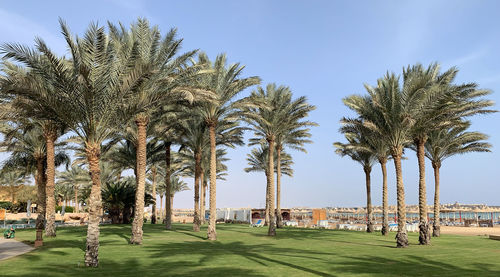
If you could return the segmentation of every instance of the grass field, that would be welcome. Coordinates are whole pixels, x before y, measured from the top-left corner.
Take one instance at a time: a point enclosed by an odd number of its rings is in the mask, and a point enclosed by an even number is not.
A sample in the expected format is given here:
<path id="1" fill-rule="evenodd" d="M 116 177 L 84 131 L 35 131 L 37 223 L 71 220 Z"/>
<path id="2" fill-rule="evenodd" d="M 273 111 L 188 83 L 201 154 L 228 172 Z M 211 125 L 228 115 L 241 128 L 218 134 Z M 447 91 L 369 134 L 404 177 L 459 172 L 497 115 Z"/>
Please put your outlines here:
<path id="1" fill-rule="evenodd" d="M 83 267 L 86 228 L 80 227 L 59 229 L 55 239 L 45 239 L 45 245 L 27 254 L 0 262 L 0 276 L 82 276 L 86 275 L 105 276 L 170 276 L 174 275 L 197 276 L 304 276 L 312 275 L 329 276 L 500 276 L 500 241 L 489 240 L 485 237 L 473 237 L 445 235 L 432 241 L 432 246 L 417 246 L 417 234 L 410 234 L 411 246 L 406 249 L 395 249 L 394 232 L 385 238 L 379 234 L 368 234 L 359 232 L 306 229 L 279 229 L 277 238 L 266 237 L 267 228 L 251 228 L 245 225 L 222 224 L 217 226 L 219 240 L 215 242 L 205 240 L 206 228 L 198 233 L 191 232 L 191 225 L 174 225 L 175 231 L 165 231 L 162 225 L 145 224 L 144 229 L 144 242 L 142 246 L 128 245 L 130 225 L 114 225 L 102 226 L 101 231 L 100 264 L 99 268 L 91 269 Z M 19 230 L 16 234 L 18 239 L 23 241 L 34 240 L 34 230 Z"/>

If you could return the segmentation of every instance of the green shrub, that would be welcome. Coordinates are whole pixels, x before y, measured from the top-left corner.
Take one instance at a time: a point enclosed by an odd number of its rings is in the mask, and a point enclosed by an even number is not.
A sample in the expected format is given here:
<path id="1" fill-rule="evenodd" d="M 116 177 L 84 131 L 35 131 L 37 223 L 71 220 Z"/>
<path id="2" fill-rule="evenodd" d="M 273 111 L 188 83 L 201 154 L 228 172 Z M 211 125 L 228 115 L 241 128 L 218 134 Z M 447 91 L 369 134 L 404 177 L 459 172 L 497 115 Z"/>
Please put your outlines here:
<path id="1" fill-rule="evenodd" d="M 66 206 L 65 208 L 65 212 L 68 213 L 73 213 L 74 209 L 74 208 L 70 206 Z M 59 214 L 62 210 L 62 206 L 56 206 L 56 213 L 59 212 Z"/>
<path id="2" fill-rule="evenodd" d="M 12 208 L 12 203 L 8 201 L 0 201 L 0 209 L 2 209 L 11 210 Z"/>

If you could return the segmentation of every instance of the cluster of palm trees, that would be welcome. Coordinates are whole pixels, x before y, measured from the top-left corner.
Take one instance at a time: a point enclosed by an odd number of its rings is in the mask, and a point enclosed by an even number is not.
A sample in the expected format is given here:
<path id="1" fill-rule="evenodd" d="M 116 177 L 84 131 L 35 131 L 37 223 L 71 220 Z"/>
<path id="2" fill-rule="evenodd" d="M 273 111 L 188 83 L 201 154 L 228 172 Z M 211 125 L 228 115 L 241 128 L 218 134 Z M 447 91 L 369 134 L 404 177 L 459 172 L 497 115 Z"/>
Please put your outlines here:
<path id="1" fill-rule="evenodd" d="M 454 84 L 458 69 L 453 67 L 444 72 L 440 72 L 440 66 L 435 62 L 426 68 L 420 64 L 409 66 L 403 70 L 402 79 L 394 73 L 388 73 L 377 81 L 377 86 L 365 85 L 368 95 L 353 95 L 343 99 L 344 104 L 359 115 L 355 118 L 342 118 L 340 132 L 345 135 L 347 143 L 334 142 L 338 155 L 348 156 L 362 165 L 366 176 L 367 200 L 367 232 L 373 231 L 370 185 L 370 172 L 376 161 L 380 164 L 383 178 L 383 222 L 382 233 L 387 236 L 388 230 L 387 177 L 386 164 L 389 159 L 393 160 L 395 166 L 397 190 L 397 216 L 398 230 L 396 238 L 398 247 L 405 247 L 409 244 L 406 229 L 406 212 L 401 159 L 402 161 L 405 149 L 413 149 L 417 154 L 419 173 L 419 244 L 426 245 L 430 243 L 431 233 L 428 219 L 425 176 L 425 156 L 431 161 L 434 169 L 435 185 L 433 236 L 440 236 L 439 207 L 439 170 L 443 160 L 453 155 L 471 152 L 488 152 L 491 145 L 486 142 L 487 136 L 479 132 L 468 131 L 470 124 L 468 118 L 474 115 L 496 112 L 490 109 L 494 102 L 483 98 L 492 92 L 490 90 L 479 89 L 477 83 Z"/>
<path id="2" fill-rule="evenodd" d="M 117 211 L 116 195 L 125 192 L 132 182 L 135 189 L 131 244 L 142 244 L 144 209 L 148 185 L 153 196 L 153 213 L 152 222 L 156 221 L 156 194 L 165 191 L 165 228 L 171 229 L 173 195 L 175 191 L 186 190 L 186 185 L 178 177 L 194 176 L 194 199 L 195 213 L 193 229 L 198 232 L 204 219 L 205 197 L 209 199 L 209 217 L 207 236 L 208 240 L 216 240 L 216 180 L 224 177 L 227 168 L 224 164 L 226 148 L 244 144 L 242 135 L 247 128 L 240 124 L 246 121 L 256 133 L 252 143 L 268 148 L 268 195 L 270 211 L 270 236 L 275 234 L 274 197 L 274 151 L 279 164 L 290 159 L 283 151 L 285 146 L 304 151 L 303 144 L 309 142 L 309 126 L 316 125 L 304 119 L 313 108 L 304 97 L 293 100 L 289 88 L 270 85 L 265 90 L 260 87 L 248 97 L 238 99 L 238 95 L 246 89 L 260 83 L 259 77 L 242 77 L 244 67 L 238 63 L 228 65 L 226 55 L 220 54 L 212 62 L 205 53 L 196 50 L 180 53 L 182 41 L 173 28 L 163 37 L 157 26 L 151 26 L 146 19 L 139 19 L 128 29 L 121 24 L 108 23 L 107 28 L 91 23 L 82 37 L 72 35 L 64 20 L 60 20 L 61 31 L 67 44 L 69 56 L 57 56 L 42 39 L 37 38 L 33 47 L 12 43 L 0 45 L 0 53 L 3 57 L 0 79 L 1 130 L 5 137 L 4 143 L 14 165 L 33 174 L 38 191 L 39 215 L 37 222 L 37 240 L 41 240 L 43 225 L 47 236 L 55 236 L 55 207 L 56 166 L 66 162 L 68 170 L 57 175 L 58 186 L 71 186 L 77 210 L 83 198 L 89 217 L 85 253 L 85 266 L 98 266 L 99 224 L 103 209 L 113 210 L 116 219 Z M 121 176 L 123 170 L 133 170 L 134 178 Z M 278 190 L 280 184 L 281 168 L 277 166 Z M 70 169 L 68 151 L 75 157 Z M 173 145 L 181 146 L 177 152 L 172 150 Z M 103 208 L 103 194 L 108 198 Z"/>

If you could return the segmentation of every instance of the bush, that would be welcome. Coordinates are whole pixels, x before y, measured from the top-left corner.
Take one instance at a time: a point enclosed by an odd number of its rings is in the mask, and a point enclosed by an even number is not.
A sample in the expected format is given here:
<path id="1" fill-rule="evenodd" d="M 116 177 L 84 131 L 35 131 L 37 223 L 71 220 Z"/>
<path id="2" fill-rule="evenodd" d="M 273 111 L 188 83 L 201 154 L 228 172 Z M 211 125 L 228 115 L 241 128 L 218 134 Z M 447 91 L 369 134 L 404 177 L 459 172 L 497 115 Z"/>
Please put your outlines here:
<path id="1" fill-rule="evenodd" d="M 2 209 L 11 210 L 12 208 L 12 203 L 8 201 L 0 201 L 0 209 Z"/>
<path id="2" fill-rule="evenodd" d="M 73 213 L 74 209 L 74 208 L 70 206 L 66 206 L 65 208 L 65 212 L 68 213 Z M 59 214 L 62 210 L 62 206 L 56 206 L 56 213 L 59 212 Z"/>
<path id="3" fill-rule="evenodd" d="M 16 213 L 20 213 L 27 212 L 27 203 L 25 202 L 19 202 L 17 203 L 12 205 L 11 212 Z"/>

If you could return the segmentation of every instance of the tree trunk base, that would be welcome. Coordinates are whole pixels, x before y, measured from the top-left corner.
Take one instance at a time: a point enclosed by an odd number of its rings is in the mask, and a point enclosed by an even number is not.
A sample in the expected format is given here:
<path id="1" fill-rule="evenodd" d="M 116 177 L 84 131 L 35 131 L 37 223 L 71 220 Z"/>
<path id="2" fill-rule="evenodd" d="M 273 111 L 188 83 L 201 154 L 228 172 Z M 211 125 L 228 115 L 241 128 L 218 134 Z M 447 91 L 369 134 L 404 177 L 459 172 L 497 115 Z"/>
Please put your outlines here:
<path id="1" fill-rule="evenodd" d="M 195 217 L 195 220 L 193 224 L 193 231 L 196 232 L 200 232 L 200 226 L 201 224 L 199 218 L 198 221 Z"/>
<path id="2" fill-rule="evenodd" d="M 419 244 L 422 245 L 429 245 L 431 239 L 430 226 L 428 222 L 420 222 L 419 227 Z"/>
<path id="3" fill-rule="evenodd" d="M 170 220 L 166 220 L 165 227 L 166 230 L 172 230 L 171 220 L 170 222 Z"/>
<path id="4" fill-rule="evenodd" d="M 372 222 L 369 222 L 367 225 L 367 233 L 371 233 L 375 230 L 374 229 Z"/>
<path id="5" fill-rule="evenodd" d="M 41 229 L 37 229 L 36 232 L 36 239 L 34 245 L 35 248 L 42 246 L 43 246 L 43 235 L 42 237 L 43 230 Z"/>
<path id="6" fill-rule="evenodd" d="M 408 245 L 408 237 L 406 232 L 401 232 L 399 230 L 396 236 L 397 246 L 397 248 L 406 248 Z"/>
<path id="7" fill-rule="evenodd" d="M 271 224 L 269 225 L 268 236 L 276 236 L 276 226 L 275 224 Z"/>
<path id="8" fill-rule="evenodd" d="M 143 244 L 142 243 L 142 241 L 143 233 L 142 228 L 138 229 L 137 227 L 136 230 L 133 230 L 131 239 L 130 240 L 130 244 L 139 245 Z"/>
<path id="9" fill-rule="evenodd" d="M 152 215 L 151 220 L 151 224 L 156 224 L 157 223 L 157 219 L 155 215 Z"/>
<path id="10" fill-rule="evenodd" d="M 213 241 L 217 240 L 217 237 L 215 228 L 210 224 L 209 225 L 207 231 L 207 239 Z"/>
<path id="11" fill-rule="evenodd" d="M 440 235 L 440 225 L 433 225 L 433 231 L 432 236 L 435 237 L 439 237 Z"/>
<path id="12" fill-rule="evenodd" d="M 98 267 L 98 253 L 99 244 L 98 240 L 96 244 L 91 242 L 87 241 L 87 250 L 85 254 L 85 265 L 88 267 Z"/>
<path id="13" fill-rule="evenodd" d="M 387 236 L 389 232 L 389 228 L 387 224 L 383 224 L 382 229 L 381 231 L 382 235 Z"/>
<path id="14" fill-rule="evenodd" d="M 277 216 L 277 220 L 276 222 L 277 228 L 282 228 L 283 226 L 283 219 L 280 213 L 278 213 Z"/>

